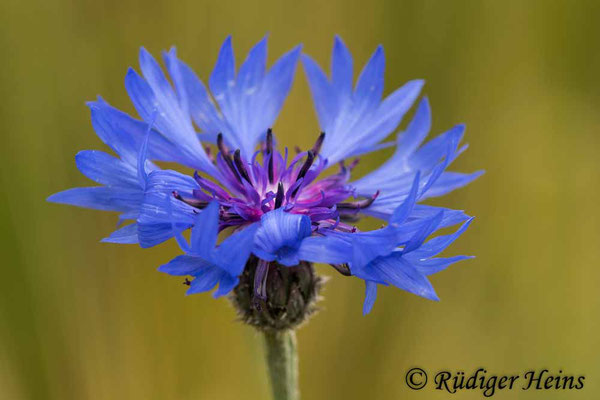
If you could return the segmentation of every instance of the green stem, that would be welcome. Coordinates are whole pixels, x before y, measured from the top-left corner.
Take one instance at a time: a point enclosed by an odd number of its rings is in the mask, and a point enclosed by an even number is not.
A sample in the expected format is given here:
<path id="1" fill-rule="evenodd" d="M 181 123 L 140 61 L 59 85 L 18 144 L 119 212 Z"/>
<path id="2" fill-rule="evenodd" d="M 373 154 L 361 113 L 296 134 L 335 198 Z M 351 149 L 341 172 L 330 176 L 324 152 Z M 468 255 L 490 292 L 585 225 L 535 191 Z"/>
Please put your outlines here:
<path id="1" fill-rule="evenodd" d="M 291 330 L 284 331 L 264 332 L 264 338 L 266 357 L 274 400 L 299 400 L 298 381 L 298 364 L 296 340 L 295 331 Z"/>

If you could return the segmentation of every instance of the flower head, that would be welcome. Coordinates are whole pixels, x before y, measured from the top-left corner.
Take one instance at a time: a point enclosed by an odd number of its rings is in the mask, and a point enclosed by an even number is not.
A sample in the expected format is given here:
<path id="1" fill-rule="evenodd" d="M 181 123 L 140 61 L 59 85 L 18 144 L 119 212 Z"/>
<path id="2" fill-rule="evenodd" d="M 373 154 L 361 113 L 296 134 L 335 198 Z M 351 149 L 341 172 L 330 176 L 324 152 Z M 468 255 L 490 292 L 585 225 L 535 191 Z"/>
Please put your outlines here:
<path id="1" fill-rule="evenodd" d="M 102 186 L 72 189 L 50 196 L 49 201 L 119 212 L 121 221 L 132 221 L 103 240 L 108 242 L 135 243 L 148 248 L 175 236 L 184 253 L 158 269 L 164 273 L 193 277 L 188 294 L 206 291 L 218 286 L 214 296 L 226 295 L 236 287 L 238 303 L 250 304 L 257 310 L 267 308 L 270 312 L 252 320 L 263 321 L 292 314 L 301 322 L 299 310 L 315 298 L 316 284 L 302 284 L 303 276 L 315 280 L 311 263 L 327 263 L 343 274 L 366 281 L 365 313 L 371 310 L 378 285 L 392 285 L 432 300 L 438 298 L 426 277 L 465 257 L 435 258 L 466 229 L 471 219 L 461 211 L 419 204 L 425 198 L 445 194 L 474 180 L 481 172 L 466 174 L 445 171 L 452 161 L 467 148 L 460 145 L 465 126 L 458 125 L 423 144 L 431 126 L 431 110 L 426 97 L 421 100 L 412 120 L 394 141 L 383 142 L 396 128 L 419 95 L 423 81 L 413 80 L 383 99 L 384 48 L 378 47 L 353 84 L 353 58 L 339 37 L 335 38 L 330 77 L 298 46 L 266 68 L 266 38 L 255 45 L 236 72 L 231 38 L 225 40 L 207 86 L 177 56 L 174 48 L 162 54 L 168 75 L 143 47 L 140 52 L 141 75 L 130 68 L 124 84 L 141 119 L 135 119 L 109 105 L 103 98 L 89 103 L 94 130 L 118 157 L 97 150 L 78 153 L 76 163 L 82 173 Z M 278 149 L 272 127 L 290 89 L 300 55 L 309 82 L 321 129 L 310 149 L 292 154 L 286 149 Z M 379 167 L 361 178 L 352 177 L 357 156 L 395 145 L 395 153 Z M 363 214 L 379 218 L 386 226 L 372 231 L 361 231 L 354 224 Z M 173 162 L 196 170 L 192 175 L 161 168 L 156 162 Z M 455 233 L 426 240 L 439 229 L 465 222 Z M 218 244 L 218 234 L 224 230 L 231 235 Z M 182 235 L 191 229 L 190 243 Z M 273 323 L 277 329 L 290 325 Z"/>

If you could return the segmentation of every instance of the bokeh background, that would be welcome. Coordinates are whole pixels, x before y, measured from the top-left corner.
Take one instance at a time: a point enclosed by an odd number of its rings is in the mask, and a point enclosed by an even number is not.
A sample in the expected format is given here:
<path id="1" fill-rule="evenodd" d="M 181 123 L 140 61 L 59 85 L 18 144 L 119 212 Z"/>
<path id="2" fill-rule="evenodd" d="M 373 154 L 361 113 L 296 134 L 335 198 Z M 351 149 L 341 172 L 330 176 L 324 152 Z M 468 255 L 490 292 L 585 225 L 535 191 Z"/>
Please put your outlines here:
<path id="1" fill-rule="evenodd" d="M 431 278 L 442 300 L 437 304 L 397 290 L 383 289 L 371 315 L 362 317 L 363 285 L 357 280 L 344 278 L 321 266 L 320 271 L 333 277 L 327 285 L 321 313 L 299 331 L 301 389 L 306 399 L 446 399 L 449 395 L 429 388 L 414 393 L 404 385 L 405 370 L 417 365 L 430 372 L 445 369 L 470 371 L 482 366 L 498 374 L 545 368 L 586 375 L 585 388 L 578 392 L 514 390 L 497 394 L 496 398 L 551 399 L 594 398 L 600 395 L 599 327 L 600 152 L 600 3 L 596 1 L 301 1 L 146 1 L 2 0 L 0 7 L 0 120 L 2 165 L 0 169 L 1 272 L 0 281 L 0 399 L 266 399 L 269 394 L 259 335 L 237 323 L 229 302 L 204 295 L 186 297 L 180 279 L 158 273 L 155 268 L 179 252 L 174 243 L 143 251 L 135 246 L 101 244 L 98 240 L 115 228 L 115 215 L 45 203 L 48 194 L 70 187 L 91 184 L 75 169 L 74 156 L 81 149 L 105 148 L 93 132 L 84 102 L 100 94 L 117 107 L 133 113 L 122 82 L 128 65 L 137 66 L 137 50 L 142 44 L 154 53 L 177 44 L 180 56 L 207 78 L 223 38 L 232 33 L 238 57 L 269 31 L 270 60 L 301 41 L 308 53 L 327 66 L 334 33 L 341 34 L 361 65 L 379 43 L 384 44 L 387 58 L 386 93 L 410 79 L 423 77 L 434 112 L 434 133 L 466 121 L 469 148 L 452 169 L 466 172 L 484 168 L 488 173 L 471 185 L 435 202 L 476 215 L 476 221 L 447 254 L 475 254 L 478 258 L 459 264 Z M 318 129 L 303 71 L 299 67 L 293 90 L 275 127 L 282 144 L 308 146 Z M 479 390 L 453 395 L 461 399 L 481 398 Z M 381 158 L 366 158 L 362 168 L 375 165 Z"/>

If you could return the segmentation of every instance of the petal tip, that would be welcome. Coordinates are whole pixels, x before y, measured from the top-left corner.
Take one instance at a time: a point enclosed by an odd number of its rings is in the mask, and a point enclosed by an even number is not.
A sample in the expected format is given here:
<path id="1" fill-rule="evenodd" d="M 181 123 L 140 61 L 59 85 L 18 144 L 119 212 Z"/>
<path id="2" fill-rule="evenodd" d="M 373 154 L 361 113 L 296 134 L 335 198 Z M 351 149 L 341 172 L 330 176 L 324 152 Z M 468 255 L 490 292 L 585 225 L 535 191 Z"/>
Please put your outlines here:
<path id="1" fill-rule="evenodd" d="M 55 193 L 51 195 L 46 198 L 46 201 L 52 203 L 60 203 L 60 201 L 56 200 L 60 197 L 56 195 L 58 195 L 61 193 L 59 192 L 60 193 Z"/>

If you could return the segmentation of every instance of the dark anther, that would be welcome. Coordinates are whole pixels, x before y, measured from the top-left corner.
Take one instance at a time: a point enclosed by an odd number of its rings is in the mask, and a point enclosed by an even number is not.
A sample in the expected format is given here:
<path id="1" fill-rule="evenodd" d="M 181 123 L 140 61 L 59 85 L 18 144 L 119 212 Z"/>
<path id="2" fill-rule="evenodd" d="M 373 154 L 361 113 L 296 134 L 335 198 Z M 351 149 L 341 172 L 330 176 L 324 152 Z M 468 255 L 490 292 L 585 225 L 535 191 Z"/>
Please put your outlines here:
<path id="1" fill-rule="evenodd" d="M 315 156 L 319 154 L 321 148 L 325 137 L 325 132 L 321 132 L 312 149 L 313 152 Z"/>
<path id="2" fill-rule="evenodd" d="M 305 177 L 306 174 L 312 165 L 315 157 L 315 155 L 311 149 L 307 153 L 307 158 L 305 162 L 301 168 L 296 178 L 296 182 L 301 179 Z M 293 191 L 291 195 L 291 197 L 295 197 L 297 193 L 302 185 L 298 185 Z"/>
<path id="3" fill-rule="evenodd" d="M 214 163 L 215 161 L 214 155 L 213 155 L 211 147 L 207 146 L 205 146 L 204 149 L 206 154 L 210 161 Z"/>
<path id="4" fill-rule="evenodd" d="M 241 178 L 236 170 L 235 166 L 234 166 L 232 158 L 226 145 L 225 145 L 222 133 L 217 134 L 217 146 L 224 160 L 238 181 L 241 183 Z"/>
<path id="5" fill-rule="evenodd" d="M 315 157 L 315 153 L 311 150 L 310 149 L 307 153 L 307 158 L 305 162 L 301 168 L 296 178 L 296 181 L 305 176 L 309 169 L 312 165 Z"/>
<path id="6" fill-rule="evenodd" d="M 266 140 L 266 149 L 268 153 L 272 152 L 273 146 L 273 138 L 272 129 L 270 128 L 267 129 Z"/>
<path id="7" fill-rule="evenodd" d="M 199 185 L 201 181 L 202 183 L 203 178 L 199 175 L 198 171 L 194 171 L 194 172 L 193 176 L 197 183 L 198 181 Z"/>
<path id="8" fill-rule="evenodd" d="M 350 172 L 351 171 L 357 166 L 360 161 L 360 158 L 355 158 L 350 164 L 348 168 L 349 168 Z"/>
<path id="9" fill-rule="evenodd" d="M 275 207 L 273 208 L 277 209 L 280 208 L 283 202 L 284 196 L 284 188 L 282 183 L 280 182 L 279 181 L 278 185 L 276 197 L 275 202 Z"/>
<path id="10" fill-rule="evenodd" d="M 251 183 L 247 170 L 241 158 L 240 149 L 237 149 L 234 154 L 234 161 L 238 171 L 242 178 L 243 178 L 249 183 Z"/>
<path id="11" fill-rule="evenodd" d="M 266 146 L 267 154 L 270 156 L 268 160 L 268 175 L 269 183 L 273 183 L 274 179 L 273 153 L 273 137 L 271 128 L 267 129 Z"/>
<path id="12" fill-rule="evenodd" d="M 329 264 L 333 267 L 341 274 L 345 276 L 350 276 L 352 275 L 348 264 Z"/>
<path id="13" fill-rule="evenodd" d="M 183 198 L 177 191 L 173 191 L 172 194 L 174 198 L 183 202 L 193 207 L 202 209 L 206 207 L 208 204 L 208 202 L 200 200 L 193 198 Z"/>
<path id="14" fill-rule="evenodd" d="M 187 278 L 185 278 L 185 282 L 184 280 L 183 284 L 189 286 L 191 285 L 191 281 Z"/>
<path id="15" fill-rule="evenodd" d="M 223 155 L 223 156 L 227 156 L 229 153 L 227 146 L 225 145 L 222 133 L 218 133 L 217 138 L 217 146 L 219 150 Z"/>
<path id="16" fill-rule="evenodd" d="M 380 191 L 377 191 L 371 198 L 354 202 L 344 203 L 339 203 L 336 205 L 338 210 L 342 212 L 345 211 L 351 211 L 363 209 L 369 207 L 375 200 L 379 195 Z"/>

